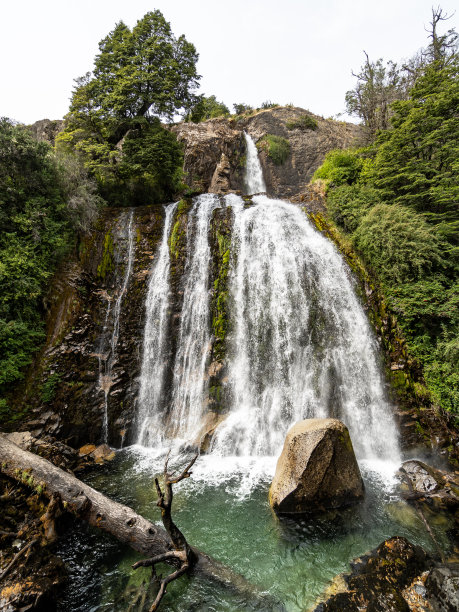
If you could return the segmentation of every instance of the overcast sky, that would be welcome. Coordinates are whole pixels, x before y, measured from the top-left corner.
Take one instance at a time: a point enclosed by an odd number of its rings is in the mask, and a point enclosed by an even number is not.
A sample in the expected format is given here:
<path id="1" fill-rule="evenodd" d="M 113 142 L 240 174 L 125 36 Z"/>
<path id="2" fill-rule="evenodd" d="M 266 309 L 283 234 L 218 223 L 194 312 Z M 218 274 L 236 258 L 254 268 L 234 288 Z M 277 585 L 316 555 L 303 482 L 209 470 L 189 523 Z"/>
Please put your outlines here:
<path id="1" fill-rule="evenodd" d="M 344 112 L 344 93 L 355 85 L 351 70 L 357 71 L 363 61 L 363 50 L 367 51 L 372 59 L 380 58 L 397 60 L 409 57 L 428 42 L 424 29 L 431 19 L 432 0 L 234 0 L 227 2 L 207 0 L 2 0 L 0 33 L 1 81 L 0 114 L 28 124 L 42 118 L 59 119 L 67 112 L 74 79 L 92 69 L 99 41 L 121 20 L 131 27 L 148 11 L 159 9 L 170 23 L 175 36 L 183 34 L 195 45 L 200 56 L 198 70 L 202 76 L 200 92 L 223 101 L 232 109 L 233 102 L 242 102 L 257 106 L 267 100 L 283 104 L 293 103 L 325 117 Z M 452 15 L 456 2 L 443 0 L 441 7 Z M 442 29 L 458 28 L 457 13 Z"/>

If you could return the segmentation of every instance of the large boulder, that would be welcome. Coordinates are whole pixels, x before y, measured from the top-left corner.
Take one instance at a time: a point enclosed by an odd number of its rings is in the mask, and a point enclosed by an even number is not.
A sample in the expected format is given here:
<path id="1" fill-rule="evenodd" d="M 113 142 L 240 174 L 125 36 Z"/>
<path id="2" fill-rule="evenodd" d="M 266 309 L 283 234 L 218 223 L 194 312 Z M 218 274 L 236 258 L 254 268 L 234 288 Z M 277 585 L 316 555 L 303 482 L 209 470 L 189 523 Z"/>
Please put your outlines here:
<path id="1" fill-rule="evenodd" d="M 269 493 L 270 504 L 276 512 L 290 514 L 321 511 L 336 508 L 354 503 L 364 496 L 364 487 L 348 430 L 344 424 L 336 419 L 307 419 L 294 425 L 288 432 L 281 455 L 278 461 L 275 475 Z"/>

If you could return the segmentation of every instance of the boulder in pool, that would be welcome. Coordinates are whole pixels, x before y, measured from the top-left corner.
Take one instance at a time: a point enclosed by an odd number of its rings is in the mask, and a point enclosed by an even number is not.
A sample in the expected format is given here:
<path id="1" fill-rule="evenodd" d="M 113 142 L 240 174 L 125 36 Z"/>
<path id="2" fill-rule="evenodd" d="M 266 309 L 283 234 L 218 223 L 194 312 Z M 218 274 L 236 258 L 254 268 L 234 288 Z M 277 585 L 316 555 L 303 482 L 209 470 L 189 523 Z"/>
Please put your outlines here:
<path id="1" fill-rule="evenodd" d="M 364 495 L 364 486 L 347 427 L 337 419 L 307 419 L 294 425 L 287 434 L 283 449 L 278 461 L 275 475 L 270 488 L 269 499 L 272 507 L 278 514 L 292 514 L 315 513 L 350 505 L 362 499 Z"/>

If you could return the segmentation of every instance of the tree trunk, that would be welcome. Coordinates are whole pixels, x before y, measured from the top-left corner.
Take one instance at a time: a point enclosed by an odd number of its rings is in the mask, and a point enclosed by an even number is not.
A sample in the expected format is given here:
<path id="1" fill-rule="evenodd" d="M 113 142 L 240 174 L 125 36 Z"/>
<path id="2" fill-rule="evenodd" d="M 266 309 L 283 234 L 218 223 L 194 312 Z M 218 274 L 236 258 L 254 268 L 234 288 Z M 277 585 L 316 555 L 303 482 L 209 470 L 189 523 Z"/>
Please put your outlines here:
<path id="1" fill-rule="evenodd" d="M 110 499 L 104 495 L 81 481 L 72 474 L 57 467 L 45 459 L 21 448 L 14 443 L 4 434 L 0 434 L 0 471 L 11 478 L 40 492 L 51 500 L 54 494 L 59 495 L 66 511 L 71 513 L 82 520 L 109 533 L 122 543 L 128 545 L 143 556 L 150 557 L 161 555 L 173 550 L 172 543 L 165 530 L 153 524 L 130 508 Z M 197 559 L 192 570 L 205 578 L 214 580 L 221 585 L 230 588 L 245 598 L 262 606 L 274 607 L 278 609 L 278 603 L 262 595 L 255 586 L 229 568 L 199 550 L 191 547 Z M 169 563 L 177 566 L 177 560 L 171 557 Z"/>

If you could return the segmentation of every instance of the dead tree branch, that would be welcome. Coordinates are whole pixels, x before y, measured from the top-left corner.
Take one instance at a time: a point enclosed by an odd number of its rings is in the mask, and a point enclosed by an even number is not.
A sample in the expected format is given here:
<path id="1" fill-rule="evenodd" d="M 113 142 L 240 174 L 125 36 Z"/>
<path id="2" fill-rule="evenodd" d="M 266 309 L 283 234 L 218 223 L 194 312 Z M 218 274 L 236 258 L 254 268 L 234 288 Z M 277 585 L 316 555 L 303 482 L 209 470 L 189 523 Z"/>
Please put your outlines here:
<path id="1" fill-rule="evenodd" d="M 197 453 L 194 457 L 184 469 L 178 477 L 173 477 L 175 472 L 169 473 L 168 468 L 170 452 L 168 453 L 165 461 L 164 470 L 164 493 L 162 490 L 158 478 L 155 478 L 155 485 L 158 498 L 157 505 L 161 510 L 161 514 L 163 525 L 171 540 L 174 550 L 168 552 L 164 554 L 140 561 L 131 566 L 135 569 L 139 567 L 152 567 L 153 574 L 156 579 L 156 574 L 155 565 L 161 562 L 169 562 L 173 561 L 178 565 L 178 569 L 172 573 L 159 580 L 159 590 L 155 600 L 150 608 L 150 612 L 155 612 L 167 590 L 167 585 L 181 576 L 191 569 L 197 560 L 196 554 L 188 544 L 186 538 L 173 521 L 171 512 L 173 497 L 173 490 L 172 485 L 177 483 L 191 476 L 191 469 L 199 455 Z"/>

